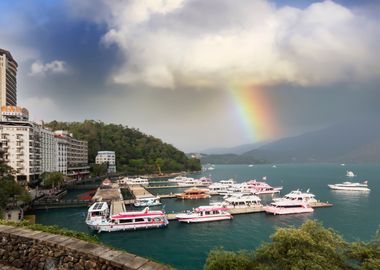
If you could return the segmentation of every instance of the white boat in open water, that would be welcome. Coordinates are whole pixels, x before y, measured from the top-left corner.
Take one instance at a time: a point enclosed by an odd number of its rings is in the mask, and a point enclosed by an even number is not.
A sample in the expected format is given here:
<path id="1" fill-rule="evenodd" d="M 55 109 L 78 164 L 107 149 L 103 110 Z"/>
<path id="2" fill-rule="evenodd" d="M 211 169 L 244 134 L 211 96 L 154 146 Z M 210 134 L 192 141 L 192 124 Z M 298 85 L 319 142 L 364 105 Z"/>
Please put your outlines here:
<path id="1" fill-rule="evenodd" d="M 356 176 L 353 171 L 347 171 L 346 174 L 347 177 L 355 177 Z"/>
<path id="2" fill-rule="evenodd" d="M 89 208 L 86 220 L 86 223 L 90 228 L 99 232 L 103 231 L 108 232 L 114 231 L 129 230 L 143 229 L 164 227 L 168 225 L 168 221 L 164 212 L 162 211 L 152 211 L 147 207 L 141 211 L 128 212 L 124 212 L 112 215 L 111 216 L 107 202 L 96 202 Z"/>
<path id="3" fill-rule="evenodd" d="M 356 191 L 370 191 L 370 189 L 368 187 L 368 181 L 364 181 L 363 183 L 359 183 L 345 182 L 337 184 L 330 184 L 328 185 L 330 189 L 337 190 Z"/>
<path id="4" fill-rule="evenodd" d="M 192 223 L 194 223 L 216 221 L 231 219 L 233 218 L 231 214 L 227 212 L 227 208 L 217 205 L 211 205 L 207 206 L 199 206 L 199 207 L 185 213 L 181 213 L 176 215 L 176 219 L 177 218 L 179 222 Z"/>

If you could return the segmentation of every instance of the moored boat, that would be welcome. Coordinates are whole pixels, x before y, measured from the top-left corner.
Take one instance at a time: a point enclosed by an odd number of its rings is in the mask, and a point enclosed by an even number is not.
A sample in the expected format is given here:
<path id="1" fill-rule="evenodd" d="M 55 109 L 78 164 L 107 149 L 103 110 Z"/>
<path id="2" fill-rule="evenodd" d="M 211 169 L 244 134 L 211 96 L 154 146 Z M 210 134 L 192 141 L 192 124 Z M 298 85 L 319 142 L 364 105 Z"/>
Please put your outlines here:
<path id="1" fill-rule="evenodd" d="M 122 212 L 114 215 L 110 215 L 110 211 L 107 202 L 96 202 L 89 208 L 86 220 L 86 223 L 90 228 L 99 232 L 105 231 L 106 232 L 126 230 L 146 229 L 151 228 L 157 228 L 164 227 L 168 225 L 168 221 L 163 211 L 152 211 L 147 207 L 141 211 L 127 212 Z"/>
<path id="2" fill-rule="evenodd" d="M 119 184 L 124 185 L 149 185 L 149 180 L 147 178 L 135 177 L 137 178 L 124 177 L 123 179 L 119 180 L 118 181 Z"/>
<path id="3" fill-rule="evenodd" d="M 253 180 L 243 183 L 243 188 L 253 190 L 255 194 L 269 194 L 280 193 L 283 187 L 273 187 L 266 183 L 267 182 L 262 182 L 254 180 Z"/>
<path id="4" fill-rule="evenodd" d="M 257 196 L 253 195 L 241 194 L 236 194 L 234 195 L 229 197 L 225 199 L 222 205 L 229 209 L 230 208 L 245 208 L 255 206 L 262 206 L 261 201 L 261 199 Z"/>
<path id="5" fill-rule="evenodd" d="M 293 191 L 292 191 L 284 196 L 283 198 L 276 198 L 272 200 L 275 201 L 279 201 L 283 199 L 305 202 L 309 204 L 313 204 L 317 203 L 317 200 L 315 199 L 315 195 L 311 193 L 310 194 L 308 189 L 306 192 L 302 192 L 302 191 L 298 189 Z"/>
<path id="6" fill-rule="evenodd" d="M 159 196 L 149 196 L 145 197 L 139 197 L 135 199 L 135 201 L 134 206 L 139 207 L 154 206 L 161 205 L 160 198 Z"/>
<path id="7" fill-rule="evenodd" d="M 179 222 L 194 223 L 205 222 L 216 221 L 232 219 L 233 218 L 231 214 L 227 212 L 227 208 L 221 206 L 215 205 L 211 205 L 209 206 L 200 206 L 197 208 L 193 209 L 193 211 L 188 211 L 185 213 L 181 213 L 176 215 L 176 217 Z"/>
<path id="8" fill-rule="evenodd" d="M 337 184 L 330 184 L 328 185 L 330 189 L 336 190 L 355 191 L 370 191 L 370 189 L 368 187 L 368 181 L 364 181 L 363 183 L 359 183 L 345 182 Z"/>
<path id="9" fill-rule="evenodd" d="M 296 200 L 291 200 L 283 198 L 282 199 L 274 201 L 269 205 L 263 207 L 264 211 L 268 214 L 279 215 L 291 214 L 310 213 L 314 211 L 314 210 L 308 203 Z"/>

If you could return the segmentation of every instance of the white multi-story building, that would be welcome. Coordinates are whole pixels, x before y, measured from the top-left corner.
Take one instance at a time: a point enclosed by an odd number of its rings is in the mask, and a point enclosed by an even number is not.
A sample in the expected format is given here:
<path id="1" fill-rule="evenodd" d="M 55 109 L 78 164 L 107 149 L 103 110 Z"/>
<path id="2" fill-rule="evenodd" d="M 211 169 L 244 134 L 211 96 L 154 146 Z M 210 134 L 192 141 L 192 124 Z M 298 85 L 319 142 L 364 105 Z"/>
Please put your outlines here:
<path id="1" fill-rule="evenodd" d="M 108 163 L 108 173 L 115 173 L 116 171 L 116 163 L 115 152 L 113 151 L 98 151 L 95 161 L 96 164 Z"/>
<path id="2" fill-rule="evenodd" d="M 56 142 L 55 147 L 56 145 L 56 171 L 60 172 L 66 175 L 67 173 L 67 147 L 68 143 L 67 140 L 57 137 L 55 138 Z"/>
<path id="3" fill-rule="evenodd" d="M 3 157 L 5 163 L 14 169 L 16 180 L 20 182 L 32 182 L 38 180 L 39 176 L 41 173 L 41 143 L 40 128 L 35 124 L 31 122 L 21 121 L 9 121 L 5 122 L 1 122 L 0 129 L 0 135 L 2 147 L 4 152 Z"/>
<path id="4" fill-rule="evenodd" d="M 54 135 L 54 133 L 50 129 L 46 128 L 42 125 L 40 128 L 41 144 L 41 168 L 42 172 L 53 172 L 58 171 L 57 164 L 57 140 Z"/>
<path id="5" fill-rule="evenodd" d="M 66 141 L 67 145 L 66 152 L 67 150 L 67 175 L 77 178 L 81 178 L 89 174 L 88 155 L 88 145 L 87 141 L 84 141 L 73 138 L 72 134 L 66 131 L 59 130 L 54 132 L 56 137 Z"/>

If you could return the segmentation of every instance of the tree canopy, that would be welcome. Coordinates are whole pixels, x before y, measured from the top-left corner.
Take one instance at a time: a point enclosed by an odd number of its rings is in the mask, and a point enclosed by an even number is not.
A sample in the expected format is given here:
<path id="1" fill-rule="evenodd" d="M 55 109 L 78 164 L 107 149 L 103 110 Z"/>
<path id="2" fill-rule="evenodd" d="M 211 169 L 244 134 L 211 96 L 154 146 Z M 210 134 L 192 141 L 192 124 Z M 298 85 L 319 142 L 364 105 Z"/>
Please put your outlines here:
<path id="1" fill-rule="evenodd" d="M 314 221 L 308 221 L 298 228 L 279 228 L 271 237 L 272 242 L 264 244 L 254 251 L 246 251 L 232 252 L 221 249 L 212 250 L 209 254 L 205 266 L 205 270 L 221 270 L 225 269 L 244 270 L 300 270 L 304 269 L 319 270 L 329 269 L 336 270 L 373 270 L 380 269 L 380 232 L 378 232 L 374 240 L 368 243 L 360 242 L 349 243 L 333 230 L 324 228 L 321 223 Z"/>
<path id="2" fill-rule="evenodd" d="M 111 124 L 106 124 L 100 121 L 86 120 L 83 122 L 62 122 L 52 121 L 46 125 L 54 130 L 66 130 L 73 133 L 74 137 L 79 139 L 88 141 L 88 148 L 89 162 L 93 164 L 98 151 L 107 150 L 116 152 L 116 163 L 118 171 L 126 172 L 132 174 L 156 173 L 160 171 L 165 172 L 192 171 L 197 171 L 201 169 L 200 161 L 197 159 L 188 158 L 183 152 L 153 136 L 147 135 L 136 129 L 121 125 Z"/>

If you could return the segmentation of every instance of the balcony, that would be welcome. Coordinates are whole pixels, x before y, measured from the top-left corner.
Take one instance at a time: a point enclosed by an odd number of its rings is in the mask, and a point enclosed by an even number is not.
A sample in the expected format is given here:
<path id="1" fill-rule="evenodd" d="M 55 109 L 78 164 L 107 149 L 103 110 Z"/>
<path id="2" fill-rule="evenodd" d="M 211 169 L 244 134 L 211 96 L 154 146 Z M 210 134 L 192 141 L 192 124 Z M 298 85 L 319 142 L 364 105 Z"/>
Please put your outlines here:
<path id="1" fill-rule="evenodd" d="M 4 137 L 0 139 L 0 141 L 4 142 L 8 142 L 10 140 L 6 137 Z"/>

